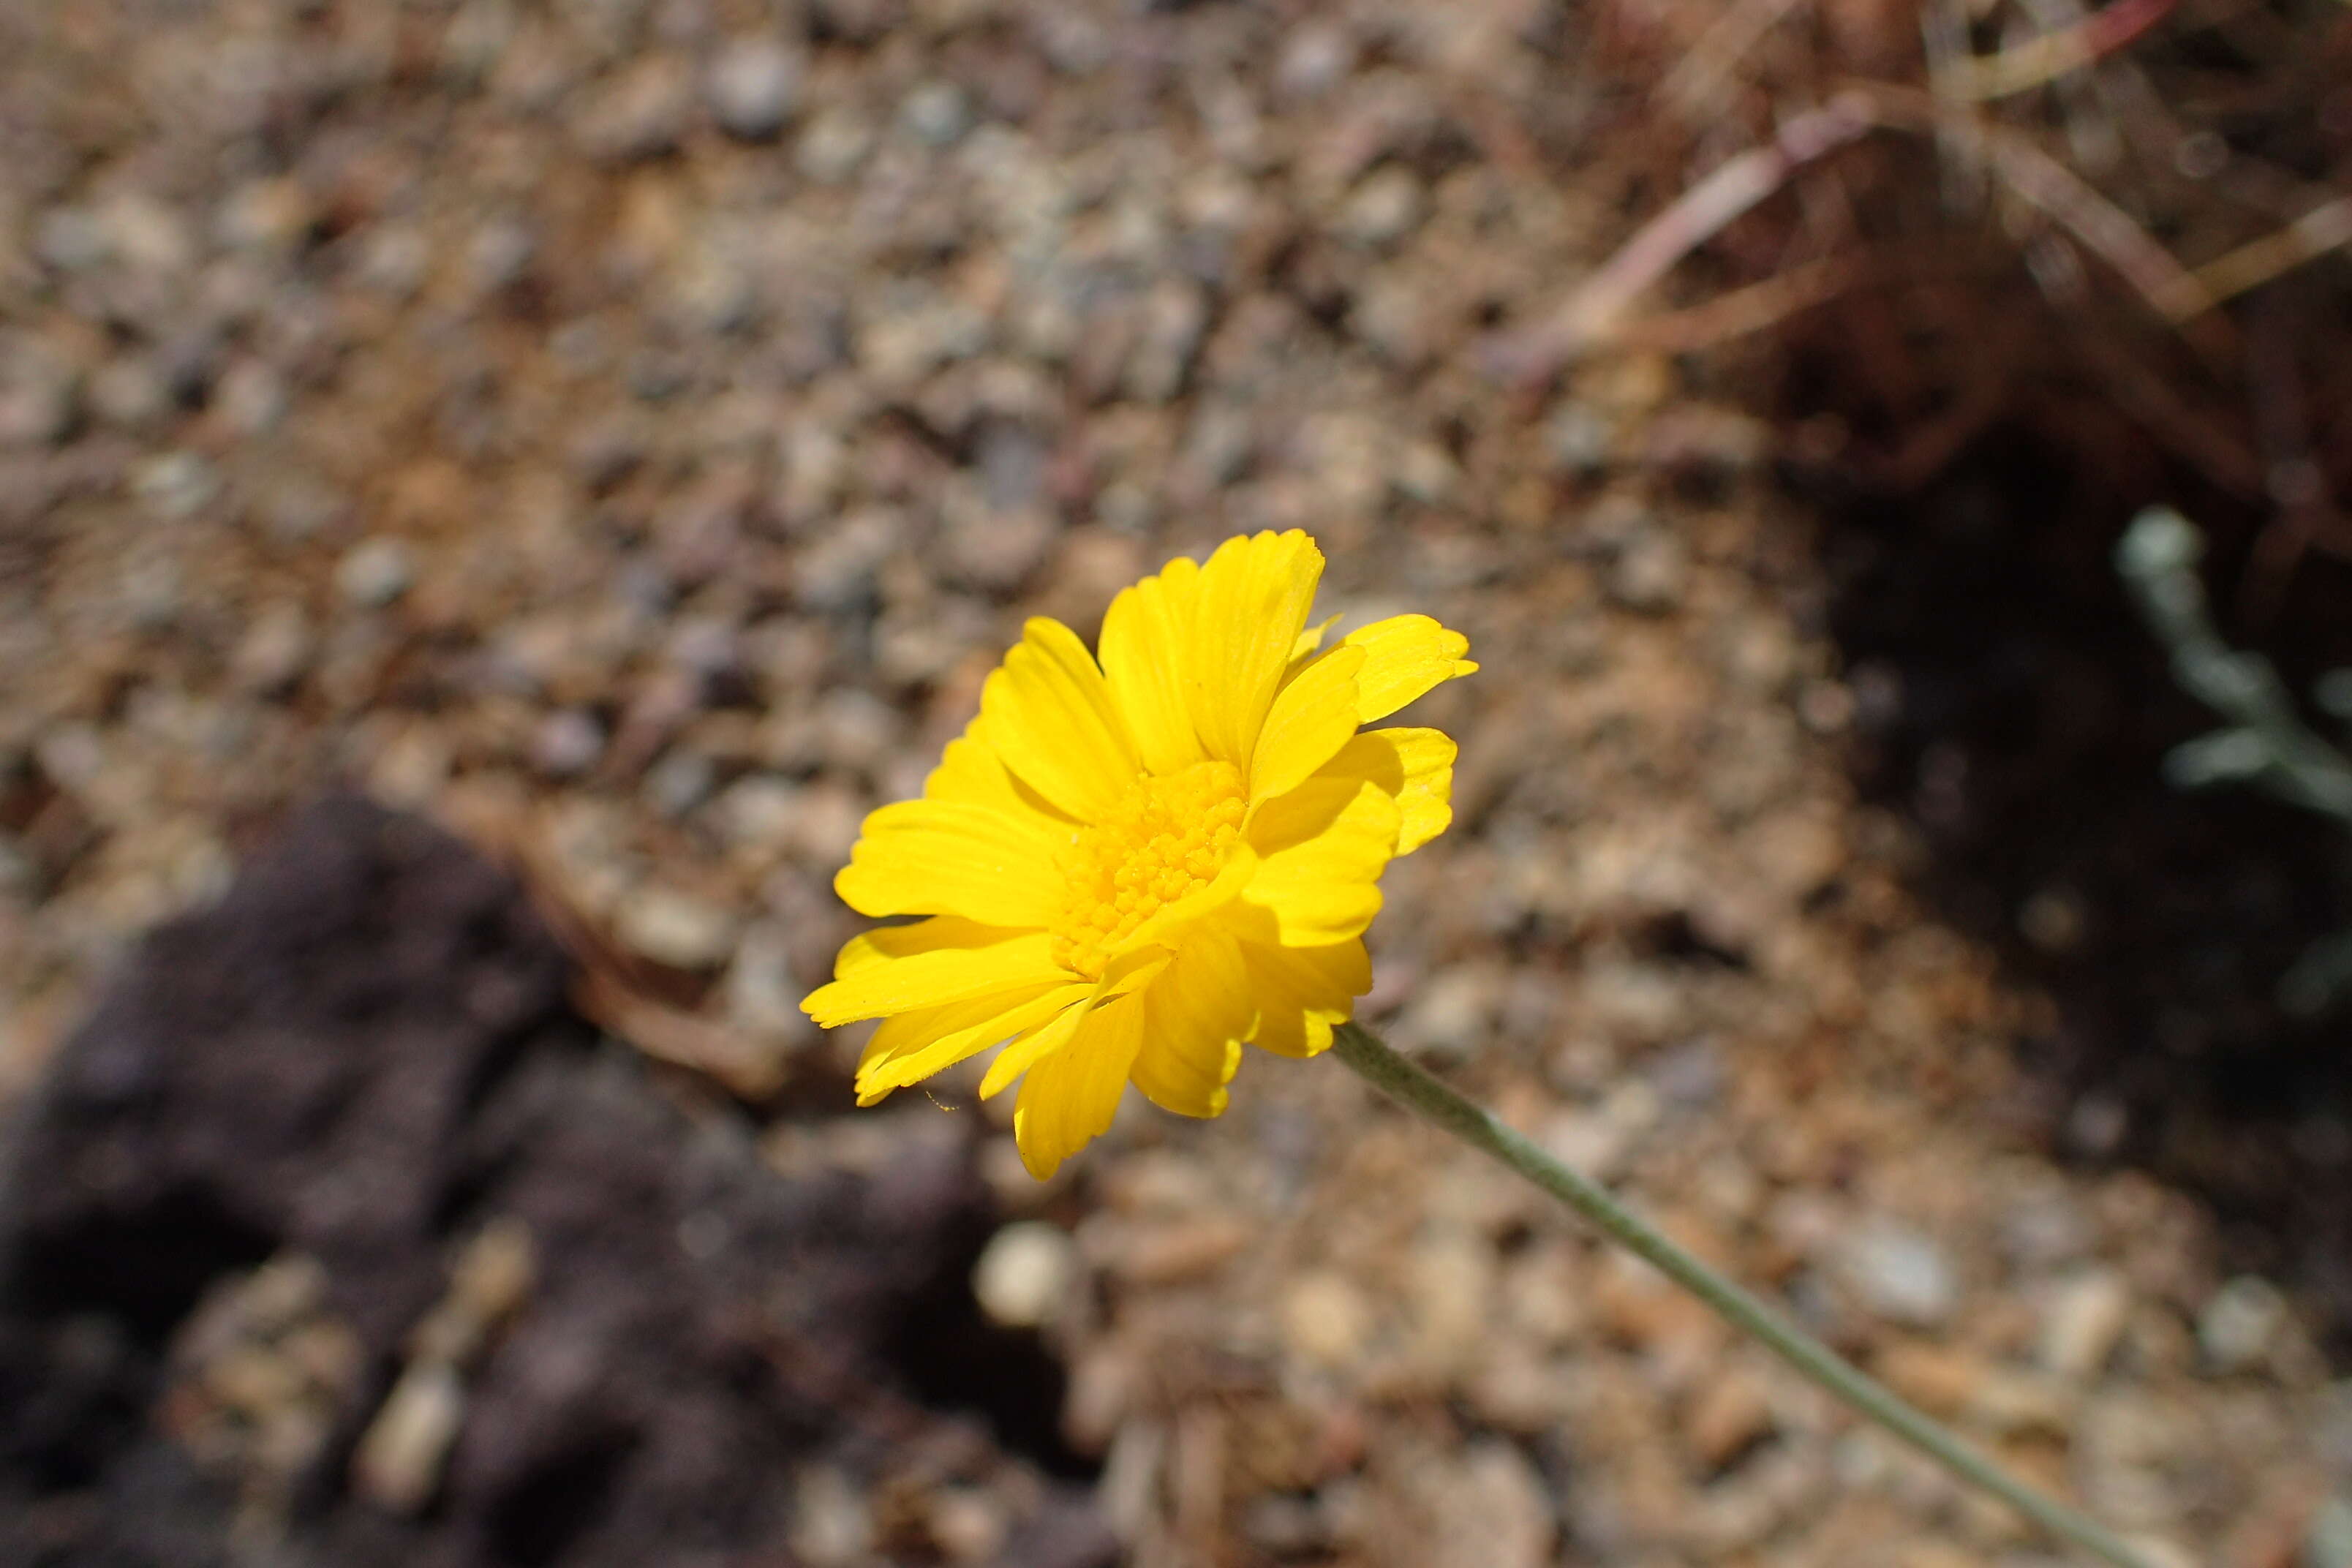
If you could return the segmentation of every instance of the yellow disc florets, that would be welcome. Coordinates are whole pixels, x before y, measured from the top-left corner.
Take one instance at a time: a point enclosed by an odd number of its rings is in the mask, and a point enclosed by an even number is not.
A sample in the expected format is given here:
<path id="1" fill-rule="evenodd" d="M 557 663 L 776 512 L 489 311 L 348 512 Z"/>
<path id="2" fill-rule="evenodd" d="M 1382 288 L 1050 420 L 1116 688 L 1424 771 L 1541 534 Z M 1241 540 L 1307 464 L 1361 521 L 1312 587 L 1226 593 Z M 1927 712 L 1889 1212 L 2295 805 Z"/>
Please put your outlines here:
<path id="1" fill-rule="evenodd" d="M 1211 882 L 1223 868 L 1238 839 L 1246 805 L 1240 771 L 1230 763 L 1211 760 L 1168 776 L 1141 775 L 1104 821 L 1081 830 L 1065 863 L 1067 890 L 1061 916 L 1054 927 L 1053 957 L 1070 971 L 1090 979 L 1100 978 L 1110 952 L 1160 908 Z"/>

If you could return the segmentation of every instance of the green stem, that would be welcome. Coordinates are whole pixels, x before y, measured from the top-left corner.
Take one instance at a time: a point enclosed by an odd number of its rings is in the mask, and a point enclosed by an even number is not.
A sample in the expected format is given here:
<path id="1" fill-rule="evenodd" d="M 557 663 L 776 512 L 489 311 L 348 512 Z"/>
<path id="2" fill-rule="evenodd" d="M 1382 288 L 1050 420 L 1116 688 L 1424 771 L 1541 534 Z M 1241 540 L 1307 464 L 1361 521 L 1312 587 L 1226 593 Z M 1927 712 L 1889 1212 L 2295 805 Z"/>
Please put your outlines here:
<path id="1" fill-rule="evenodd" d="M 1349 1022 L 1334 1030 L 1334 1054 L 1376 1088 L 1550 1193 L 1847 1405 L 1915 1447 L 1958 1478 L 2005 1500 L 2045 1530 L 2118 1568 L 2152 1568 L 2150 1562 L 2095 1520 L 2016 1480 L 1994 1462 L 1638 1218 L 1595 1182 L 1570 1168 L 1364 1029 Z"/>

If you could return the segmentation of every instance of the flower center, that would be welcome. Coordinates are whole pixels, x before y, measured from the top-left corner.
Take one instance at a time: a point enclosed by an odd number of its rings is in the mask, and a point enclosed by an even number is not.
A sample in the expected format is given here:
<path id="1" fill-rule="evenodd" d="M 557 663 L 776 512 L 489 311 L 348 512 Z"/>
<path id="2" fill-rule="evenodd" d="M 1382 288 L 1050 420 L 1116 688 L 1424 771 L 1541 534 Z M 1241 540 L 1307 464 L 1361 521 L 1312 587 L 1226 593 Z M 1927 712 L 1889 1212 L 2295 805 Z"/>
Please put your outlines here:
<path id="1" fill-rule="evenodd" d="M 1100 979 L 1109 954 L 1160 908 L 1209 883 L 1224 866 L 1237 839 L 1246 804 L 1240 772 L 1232 763 L 1210 760 L 1167 776 L 1140 775 L 1105 820 L 1082 830 L 1063 865 L 1067 889 L 1062 912 L 1053 930 L 1055 961 L 1087 979 Z"/>

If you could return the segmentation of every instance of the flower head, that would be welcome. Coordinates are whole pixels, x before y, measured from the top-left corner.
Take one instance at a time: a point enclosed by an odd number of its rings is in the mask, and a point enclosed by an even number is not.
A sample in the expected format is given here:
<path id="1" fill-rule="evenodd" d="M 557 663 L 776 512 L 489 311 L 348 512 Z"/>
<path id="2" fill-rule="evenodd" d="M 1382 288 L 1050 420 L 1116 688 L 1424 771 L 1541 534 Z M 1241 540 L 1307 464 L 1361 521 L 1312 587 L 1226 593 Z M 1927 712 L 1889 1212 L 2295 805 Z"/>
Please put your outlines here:
<path id="1" fill-rule="evenodd" d="M 1128 1082 L 1167 1110 L 1202 1118 L 1223 1112 L 1244 1043 L 1294 1058 L 1319 1053 L 1371 981 L 1362 934 L 1381 904 L 1377 882 L 1389 859 L 1418 847 L 1448 826 L 1454 742 L 1430 728 L 1363 729 L 1444 680 L 1474 671 L 1465 638 L 1424 616 L 1397 616 L 1321 647 L 1328 625 L 1306 625 L 1324 558 L 1306 533 L 1231 538 L 1202 564 L 1182 557 L 1118 594 L 1106 614 L 1097 659 L 1065 625 L 1036 617 L 983 686 L 980 713 L 927 780 L 922 798 L 875 810 L 835 887 L 864 915 L 929 917 L 863 933 L 841 951 L 834 979 L 802 1004 L 821 1026 L 882 1018 L 856 1074 L 862 1105 L 1004 1041 L 980 1089 L 988 1097 L 1020 1080 L 1013 1126 L 1024 1163 L 1041 1180 L 1109 1124 Z"/>

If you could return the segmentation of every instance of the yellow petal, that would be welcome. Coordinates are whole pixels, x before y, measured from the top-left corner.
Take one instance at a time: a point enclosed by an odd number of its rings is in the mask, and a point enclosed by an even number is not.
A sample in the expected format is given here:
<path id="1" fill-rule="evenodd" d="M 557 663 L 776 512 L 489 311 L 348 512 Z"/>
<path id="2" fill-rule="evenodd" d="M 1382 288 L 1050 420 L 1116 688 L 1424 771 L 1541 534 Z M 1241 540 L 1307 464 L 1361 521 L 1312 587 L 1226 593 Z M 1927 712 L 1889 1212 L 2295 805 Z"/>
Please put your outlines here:
<path id="1" fill-rule="evenodd" d="M 1290 657 L 1290 663 L 1293 668 L 1313 656 L 1319 648 L 1329 629 L 1344 616 L 1344 612 L 1334 612 L 1320 622 L 1302 631 L 1295 640 Z"/>
<path id="2" fill-rule="evenodd" d="M 1479 665 L 1462 657 L 1469 647 L 1466 637 L 1423 615 L 1405 615 L 1380 621 L 1349 634 L 1342 645 L 1365 647 L 1369 660 L 1358 678 L 1360 722 L 1369 723 L 1389 715 L 1444 681 L 1475 672 Z"/>
<path id="3" fill-rule="evenodd" d="M 1259 805 L 1249 822 L 1248 837 L 1262 858 L 1242 901 L 1271 913 L 1282 943 L 1320 946 L 1360 935 L 1381 906 L 1376 880 L 1395 850 L 1400 821 L 1399 807 L 1390 795 L 1370 781 L 1318 777 L 1286 795 Z"/>
<path id="4" fill-rule="evenodd" d="M 1067 1008 L 1065 1014 L 1013 1040 L 989 1068 L 979 1089 L 982 1098 L 992 1098 L 1041 1059 L 1061 1047 L 1085 1015 L 1108 1002 L 1146 988 L 1166 964 L 1168 954 L 1156 949 L 1115 958 L 1082 1001 Z"/>
<path id="5" fill-rule="evenodd" d="M 1143 1009 L 1139 994 L 1113 999 L 1086 1015 L 1065 1045 L 1033 1064 L 1024 1079 L 1014 1109 L 1014 1137 L 1025 1167 L 1036 1180 L 1050 1178 L 1062 1162 L 1110 1127 L 1141 1042 Z"/>
<path id="6" fill-rule="evenodd" d="M 1316 947 L 1284 947 L 1245 941 L 1240 946 L 1251 992 L 1258 1002 L 1259 1024 L 1251 1044 L 1284 1056 L 1308 1057 L 1318 1054 L 1330 1044 L 1332 1026 L 1351 1016 L 1353 999 L 1370 990 L 1372 978 L 1369 954 L 1360 938 Z"/>
<path id="7" fill-rule="evenodd" d="M 948 742 L 940 763 L 926 778 L 921 798 L 982 805 L 1023 816 L 1045 816 L 1057 828 L 1066 820 L 1041 797 L 1011 776 L 991 742 L 984 721 L 976 715 L 961 736 Z"/>
<path id="8" fill-rule="evenodd" d="M 1092 1006 L 1082 1001 L 1015 1037 L 991 1064 L 979 1090 L 982 1098 L 992 1098 L 1041 1059 L 1058 1049 L 1069 1040 Z"/>
<path id="9" fill-rule="evenodd" d="M 1408 855 L 1444 831 L 1451 823 L 1450 790 L 1456 746 L 1443 731 L 1426 728 L 1395 727 L 1357 733 L 1320 770 L 1321 776 L 1367 779 L 1395 797 L 1401 812 L 1395 855 Z"/>
<path id="10" fill-rule="evenodd" d="M 1136 1085 L 1158 1106 L 1181 1115 L 1206 1118 L 1221 1114 L 1228 1103 L 1227 1088 L 1240 1060 L 1241 1042 L 1255 1021 L 1254 1000 L 1238 943 L 1224 931 L 1207 930 L 1194 934 L 1143 994 L 1146 1009 L 1145 1039 L 1131 1073 Z"/>
<path id="11" fill-rule="evenodd" d="M 882 928 L 861 934 L 845 945 L 836 961 L 836 980 L 804 997 L 801 1008 L 821 1026 L 831 1028 L 852 1021 L 950 1005 L 995 994 L 1067 982 L 1072 977 L 1053 961 L 1047 932 L 1003 931 L 953 917 L 943 917 L 907 926 Z"/>
<path id="12" fill-rule="evenodd" d="M 1011 773 L 1034 788 L 1054 806 L 1083 821 L 1099 820 L 1114 807 L 1141 771 L 1139 758 L 1097 666 L 1076 634 L 1052 619 L 1037 616 L 1025 623 L 1024 637 L 983 685 L 981 711 L 994 750 Z"/>
<path id="13" fill-rule="evenodd" d="M 887 1017 L 879 1025 L 863 1053 L 855 1083 L 859 1105 L 872 1105 L 897 1089 L 915 1083 L 1049 1018 L 1059 1010 L 1083 1000 L 1092 986 L 1073 981 L 1042 987 L 1029 987 Z"/>
<path id="14" fill-rule="evenodd" d="M 952 800 L 924 800 L 896 803 L 868 814 L 848 866 L 836 875 L 835 888 L 845 902 L 866 915 L 952 914 L 999 926 L 1045 926 L 1056 917 L 1066 890 L 1055 859 L 1069 842 L 1069 828 L 1024 807 L 1003 809 Z"/>
<path id="15" fill-rule="evenodd" d="M 1255 800 L 1284 794 L 1298 785 L 1333 757 L 1357 729 L 1357 674 L 1368 657 L 1361 648 L 1343 646 L 1297 669 L 1280 688 L 1259 732 L 1249 772 L 1249 795 Z"/>
<path id="16" fill-rule="evenodd" d="M 1158 574 L 1119 592 L 1107 612 L 1099 641 L 1102 668 L 1115 704 L 1125 720 L 1145 765 L 1156 773 L 1169 775 L 1204 759 L 1186 699 L 1186 669 L 1191 653 L 1200 568 L 1189 558 L 1177 558 Z"/>
<path id="17" fill-rule="evenodd" d="M 1194 726 L 1208 754 L 1247 768 L 1262 723 L 1278 688 L 1313 596 L 1324 563 L 1320 552 L 1303 531 L 1293 530 L 1279 535 L 1270 532 L 1225 541 L 1201 570 L 1188 694 Z"/>

